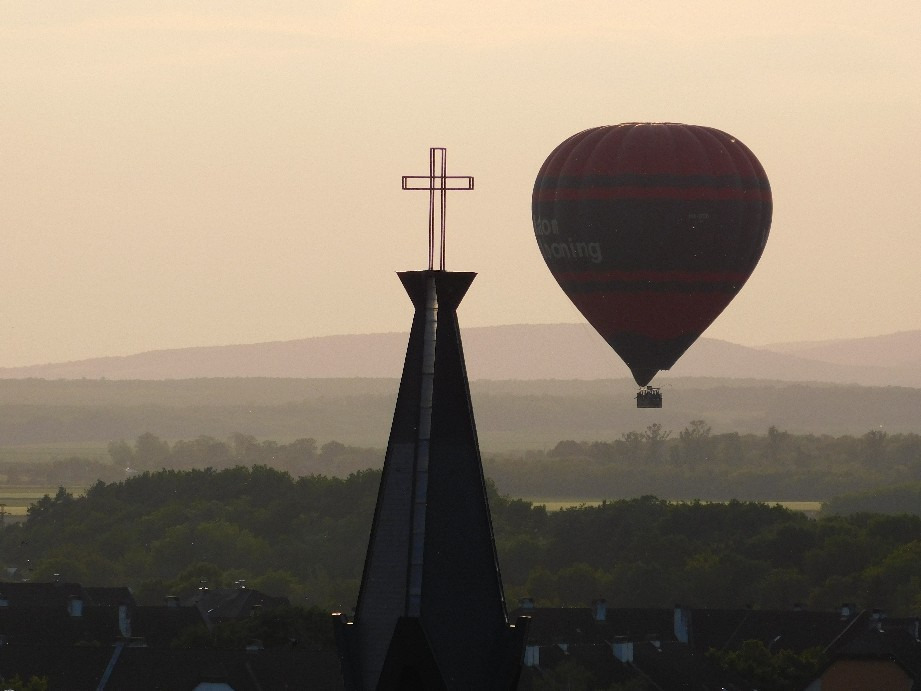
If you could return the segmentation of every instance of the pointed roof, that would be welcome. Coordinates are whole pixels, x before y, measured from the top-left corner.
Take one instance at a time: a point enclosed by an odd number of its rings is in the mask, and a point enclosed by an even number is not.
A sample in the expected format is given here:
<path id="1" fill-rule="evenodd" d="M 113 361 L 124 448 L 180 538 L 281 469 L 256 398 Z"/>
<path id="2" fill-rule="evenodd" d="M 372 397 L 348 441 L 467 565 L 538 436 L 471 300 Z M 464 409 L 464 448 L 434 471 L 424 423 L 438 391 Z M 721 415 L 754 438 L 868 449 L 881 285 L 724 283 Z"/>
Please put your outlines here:
<path id="1" fill-rule="evenodd" d="M 405 271 L 398 274 L 415 308 L 372 527 L 354 622 L 339 629 L 346 676 L 357 689 L 376 689 L 386 668 L 388 683 L 402 684 L 393 673 L 394 655 L 405 646 L 430 651 L 448 688 L 484 688 L 516 679 L 524 643 L 522 630 L 508 624 L 456 310 L 475 276 L 472 272 Z M 401 622 L 406 618 L 417 620 L 412 626 Z M 414 626 L 421 626 L 421 638 Z"/>

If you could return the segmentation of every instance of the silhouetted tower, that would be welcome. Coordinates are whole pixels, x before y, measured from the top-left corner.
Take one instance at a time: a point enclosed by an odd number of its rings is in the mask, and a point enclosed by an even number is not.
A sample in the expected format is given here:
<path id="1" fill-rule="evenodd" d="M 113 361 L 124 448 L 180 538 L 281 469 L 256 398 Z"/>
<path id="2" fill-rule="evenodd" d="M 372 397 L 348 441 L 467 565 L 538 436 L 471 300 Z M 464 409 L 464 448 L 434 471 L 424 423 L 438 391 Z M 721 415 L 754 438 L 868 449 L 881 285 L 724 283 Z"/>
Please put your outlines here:
<path id="1" fill-rule="evenodd" d="M 353 623 L 337 614 L 337 637 L 347 690 L 382 691 L 393 689 L 512 689 L 517 683 L 525 644 L 526 618 L 509 626 L 498 565 L 456 311 L 476 274 L 468 272 L 447 272 L 444 268 L 445 196 L 448 189 L 473 189 L 473 178 L 445 175 L 445 149 L 430 150 L 430 176 L 404 176 L 403 189 L 429 190 L 429 270 L 398 273 L 415 309 L 369 543 L 359 597 Z M 440 218 L 441 238 L 439 268 L 434 270 L 436 215 Z"/>

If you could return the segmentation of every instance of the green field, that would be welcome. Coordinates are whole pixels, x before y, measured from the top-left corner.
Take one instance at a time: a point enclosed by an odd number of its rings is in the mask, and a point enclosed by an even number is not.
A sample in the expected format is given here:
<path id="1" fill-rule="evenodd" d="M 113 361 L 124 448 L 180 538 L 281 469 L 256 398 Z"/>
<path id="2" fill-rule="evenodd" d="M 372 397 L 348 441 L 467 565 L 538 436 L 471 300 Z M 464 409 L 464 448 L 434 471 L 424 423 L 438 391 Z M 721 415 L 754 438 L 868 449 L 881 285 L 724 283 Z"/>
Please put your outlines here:
<path id="1" fill-rule="evenodd" d="M 526 499 L 534 504 L 543 506 L 549 511 L 556 511 L 571 508 L 600 506 L 605 500 L 570 499 L 548 498 Z M 760 503 L 771 505 L 780 505 L 787 509 L 803 512 L 810 515 L 816 514 L 821 510 L 823 502 L 819 501 L 765 501 Z"/>
<path id="2" fill-rule="evenodd" d="M 96 442 L 79 443 L 71 442 L 69 443 L 48 443 L 0 447 L 0 462 L 46 462 L 73 457 L 80 457 L 94 460 L 109 461 L 107 445 Z"/>

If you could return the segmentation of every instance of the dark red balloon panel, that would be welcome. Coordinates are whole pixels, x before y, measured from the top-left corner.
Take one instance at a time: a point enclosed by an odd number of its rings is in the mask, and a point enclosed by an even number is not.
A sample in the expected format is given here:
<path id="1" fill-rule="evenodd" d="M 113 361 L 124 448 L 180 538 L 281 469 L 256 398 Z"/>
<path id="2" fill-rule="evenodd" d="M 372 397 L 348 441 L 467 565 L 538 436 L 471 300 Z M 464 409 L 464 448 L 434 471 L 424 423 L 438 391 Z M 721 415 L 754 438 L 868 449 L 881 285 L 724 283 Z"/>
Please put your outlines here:
<path id="1" fill-rule="evenodd" d="M 634 123 L 590 129 L 570 137 L 553 151 L 539 171 L 533 192 L 532 213 L 537 243 L 551 272 L 575 305 L 629 366 L 640 386 L 648 383 L 658 370 L 669 369 L 737 294 L 757 264 L 767 240 L 772 214 L 771 190 L 764 170 L 751 151 L 735 138 L 714 128 L 667 123 Z"/>

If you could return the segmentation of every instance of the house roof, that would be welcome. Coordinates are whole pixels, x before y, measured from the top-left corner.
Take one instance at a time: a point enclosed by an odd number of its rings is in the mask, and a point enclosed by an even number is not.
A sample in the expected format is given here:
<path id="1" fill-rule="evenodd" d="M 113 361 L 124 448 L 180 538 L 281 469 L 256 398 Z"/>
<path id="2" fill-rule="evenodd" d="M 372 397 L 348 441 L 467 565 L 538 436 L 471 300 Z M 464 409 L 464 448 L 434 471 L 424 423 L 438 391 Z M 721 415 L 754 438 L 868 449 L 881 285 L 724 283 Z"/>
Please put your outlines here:
<path id="1" fill-rule="evenodd" d="M 515 610 L 509 615 L 512 621 L 518 616 L 526 616 L 531 618 L 528 640 L 528 645 L 543 645 L 560 643 L 575 644 L 591 644 L 609 643 L 621 637 L 631 640 L 675 640 L 672 609 L 626 608 L 607 609 L 605 620 L 595 620 L 591 608 L 563 608 L 523 607 Z"/>
<path id="2" fill-rule="evenodd" d="M 527 644 L 540 646 L 540 667 L 549 669 L 567 659 L 575 659 L 594 671 L 617 663 L 611 643 L 630 640 L 633 644 L 633 667 L 660 689 L 751 689 L 746 681 L 714 665 L 705 655 L 711 649 L 738 649 L 746 640 L 759 640 L 772 651 L 787 650 L 799 652 L 816 647 L 826 647 L 837 641 L 840 645 L 852 640 L 855 631 L 866 631 L 867 614 L 842 616 L 839 612 L 819 612 L 784 610 L 682 610 L 689 627 L 689 645 L 680 643 L 675 634 L 676 609 L 609 608 L 603 621 L 594 620 L 591 608 L 557 608 L 521 607 L 511 614 L 532 617 Z M 529 670 L 523 678 L 530 679 L 535 675 Z M 900 630 L 909 631 L 906 624 Z"/>
<path id="3" fill-rule="evenodd" d="M 921 681 L 921 642 L 917 637 L 917 620 L 874 620 L 864 611 L 847 631 L 829 646 L 825 651 L 830 659 L 816 678 L 821 678 L 829 668 L 842 660 L 877 660 L 890 661 L 897 665 L 916 682 Z"/>
<path id="4" fill-rule="evenodd" d="M 672 641 L 676 640 L 674 628 L 674 609 L 652 608 L 607 608 L 606 625 L 615 637 L 624 637 L 636 641 L 647 640 Z"/>
<path id="5" fill-rule="evenodd" d="M 237 691 L 298 688 L 343 689 L 339 661 L 335 651 L 306 646 L 254 651 L 171 648 L 172 643 L 182 631 L 205 622 L 199 607 L 136 606 L 127 588 L 85 588 L 73 583 L 2 583 L 0 587 L 8 604 L 0 607 L 0 678 L 48 676 L 51 688 L 96 688 L 103 680 L 107 689 L 193 689 L 201 682 L 225 682 Z M 216 592 L 211 601 L 215 610 L 229 615 L 249 613 L 254 604 L 271 606 L 288 602 L 283 598 L 272 598 L 256 591 L 235 589 L 227 593 Z M 84 600 L 79 610 L 67 607 L 72 596 Z M 121 628 L 127 620 L 131 630 Z"/>
<path id="6" fill-rule="evenodd" d="M 136 605 L 135 599 L 129 588 L 124 586 L 113 587 L 83 586 L 82 589 L 86 604 L 95 605 L 106 605 L 115 606 L 124 604 L 129 605 Z"/>
<path id="7" fill-rule="evenodd" d="M 842 645 L 834 654 L 836 658 L 859 659 L 876 659 L 891 660 L 903 668 L 908 675 L 916 681 L 921 680 L 921 642 L 904 628 L 886 629 L 867 628 Z"/>
<path id="8" fill-rule="evenodd" d="M 736 609 L 686 609 L 690 631 L 689 642 L 694 651 L 702 654 L 713 648 L 720 650 L 738 648 L 745 640 L 759 640 L 775 651 L 784 649 L 800 652 L 813 647 L 827 647 L 835 641 L 857 620 L 857 616 L 842 617 L 838 612 Z M 675 610 L 659 608 L 607 608 L 605 620 L 595 621 L 590 608 L 564 608 L 522 607 L 513 611 L 510 617 L 527 616 L 531 618 L 528 640 L 529 645 L 596 643 L 611 642 L 619 638 L 637 642 L 654 640 L 664 642 L 676 642 Z"/>
<path id="9" fill-rule="evenodd" d="M 184 603 L 193 605 L 201 611 L 203 617 L 212 623 L 216 623 L 230 619 L 239 619 L 250 615 L 255 607 L 262 607 L 266 609 L 289 605 L 289 600 L 284 597 L 273 597 L 250 588 L 222 588 L 213 590 L 207 590 L 195 595 Z"/>
<path id="10" fill-rule="evenodd" d="M 85 645 L 110 645 L 124 637 L 120 621 L 125 613 L 130 624 L 129 636 L 143 638 L 148 645 L 167 648 L 182 630 L 205 622 L 197 608 L 163 607 L 137 607 L 128 588 L 83 587 L 75 583 L 1 583 L 0 590 L 6 601 L 6 606 L 0 606 L 0 638 L 8 645 L 57 645 L 62 646 Z M 73 597 L 82 601 L 78 616 L 69 606 Z"/>
<path id="11" fill-rule="evenodd" d="M 249 691 L 299 689 L 320 689 L 332 691 L 343 688 L 337 655 L 333 651 L 312 649 L 292 650 L 267 650 L 254 652 L 202 649 L 161 649 L 125 647 L 121 649 L 103 689 L 131 689 L 135 691 L 190 691 L 203 682 L 225 682 L 236 691 Z M 0 674 L 3 678 L 39 676 L 49 677 L 49 688 L 72 689 L 95 689 L 103 679 L 117 649 L 112 646 L 63 646 L 16 646 L 14 656 L 7 650 L 0 650 Z"/>
<path id="12" fill-rule="evenodd" d="M 204 618 L 197 608 L 189 607 L 138 606 L 129 610 L 131 621 L 131 636 L 142 637 L 149 647 L 160 648 L 169 648 L 181 632 L 192 627 L 205 624 Z"/>
<path id="13" fill-rule="evenodd" d="M 110 607 L 94 607 L 84 608 L 81 617 L 70 616 L 64 606 L 56 608 L 28 605 L 22 606 L 0 608 L 0 634 L 5 645 L 54 645 L 63 646 L 86 645 L 106 645 L 119 637 L 118 616 L 117 609 Z"/>
<path id="14" fill-rule="evenodd" d="M 519 608 L 510 613 L 510 620 L 514 620 L 519 616 L 529 617 L 528 644 L 533 645 L 592 643 L 603 643 L 605 638 L 596 621 L 592 618 L 591 610 L 587 608 Z"/>
<path id="15" fill-rule="evenodd" d="M 191 690 L 201 682 L 226 683 L 236 691 L 261 691 L 265 689 L 279 690 L 312 688 L 333 691 L 344 688 L 337 654 L 333 651 L 312 649 L 264 650 L 248 652 L 206 649 L 178 649 L 124 648 L 121 653 L 105 688 L 110 689 L 132 689 L 132 691 Z"/>
<path id="16" fill-rule="evenodd" d="M 842 618 L 840 614 L 832 612 L 742 609 L 738 610 L 694 609 L 690 612 L 690 645 L 697 653 L 704 653 L 712 648 L 720 650 L 738 648 L 745 640 L 759 640 L 775 652 L 784 649 L 799 652 L 814 647 L 826 647 L 840 635 L 855 618 Z"/>
<path id="17" fill-rule="evenodd" d="M 0 598 L 4 599 L 12 606 L 66 607 L 73 596 L 86 600 L 86 595 L 82 586 L 78 583 L 64 582 L 2 582 L 0 586 Z"/>
<path id="18" fill-rule="evenodd" d="M 565 651 L 556 645 L 541 646 L 540 667 L 525 667 L 522 671 L 518 686 L 519 691 L 526 691 L 532 688 L 556 666 L 570 660 L 590 672 L 600 687 L 606 688 L 614 684 L 621 684 L 635 679 L 638 675 L 634 669 L 616 659 L 609 646 L 576 644 L 567 646 Z"/>

